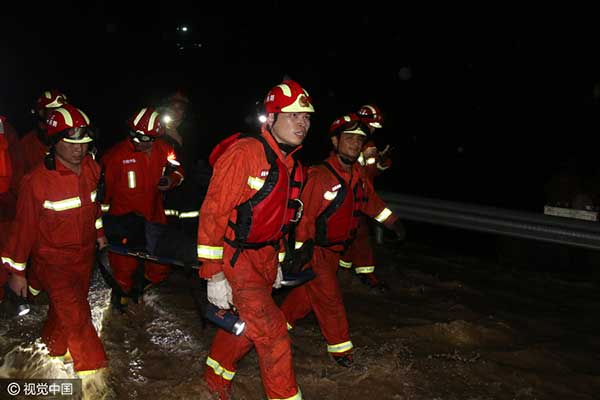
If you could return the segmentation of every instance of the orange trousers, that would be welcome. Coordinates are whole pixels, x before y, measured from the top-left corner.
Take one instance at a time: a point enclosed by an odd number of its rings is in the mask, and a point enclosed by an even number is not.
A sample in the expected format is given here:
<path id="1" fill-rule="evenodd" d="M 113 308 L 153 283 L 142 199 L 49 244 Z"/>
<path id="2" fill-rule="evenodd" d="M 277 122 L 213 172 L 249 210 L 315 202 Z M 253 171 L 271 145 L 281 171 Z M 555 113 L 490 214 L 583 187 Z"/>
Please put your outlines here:
<path id="1" fill-rule="evenodd" d="M 299 391 L 292 363 L 291 343 L 286 328 L 285 317 L 272 298 L 272 287 L 277 271 L 277 250 L 271 247 L 266 247 L 256 250 L 242 251 L 233 268 L 228 263 L 224 263 L 224 272 L 232 288 L 234 303 L 242 320 L 246 322 L 246 329 L 239 337 L 219 329 L 214 338 L 207 361 L 204 377 L 210 389 L 215 392 L 222 392 L 228 389 L 235 374 L 237 363 L 254 345 L 257 353 L 263 386 L 268 399 L 286 399 L 294 397 Z"/>
<path id="2" fill-rule="evenodd" d="M 109 259 L 115 280 L 126 294 L 132 290 L 134 274 L 140 262 L 141 261 L 134 257 L 111 253 L 109 253 Z M 170 266 L 147 261 L 142 261 L 144 264 L 144 277 L 154 284 L 159 283 L 167 279 L 171 268 Z"/>
<path id="3" fill-rule="evenodd" d="M 105 351 L 92 322 L 90 306 L 88 300 L 88 293 L 93 264 L 91 260 L 87 263 L 63 265 L 43 264 L 35 260 L 32 267 L 44 290 L 49 294 L 50 304 L 47 317 L 42 329 L 42 340 L 47 346 L 51 356 L 62 356 L 69 350 L 74 362 L 74 369 L 78 372 L 96 370 L 107 366 L 107 359 Z"/>
<path id="4" fill-rule="evenodd" d="M 352 349 L 349 334 L 349 327 L 341 290 L 337 278 L 337 273 L 339 258 L 339 254 L 321 247 L 315 247 L 311 265 L 316 277 L 306 283 L 292 290 L 281 305 L 281 309 L 292 328 L 297 321 L 313 311 L 318 321 L 321 331 L 327 342 L 329 353 L 335 356 L 347 353 Z"/>

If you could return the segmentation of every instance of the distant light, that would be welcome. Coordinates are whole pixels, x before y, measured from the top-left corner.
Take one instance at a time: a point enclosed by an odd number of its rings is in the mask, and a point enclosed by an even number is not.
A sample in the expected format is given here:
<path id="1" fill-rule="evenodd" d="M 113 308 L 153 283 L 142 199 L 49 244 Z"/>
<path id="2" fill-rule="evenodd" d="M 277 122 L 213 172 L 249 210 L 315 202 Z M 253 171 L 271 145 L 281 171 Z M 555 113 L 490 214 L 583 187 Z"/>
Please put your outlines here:
<path id="1" fill-rule="evenodd" d="M 164 115 L 162 119 L 162 120 L 165 124 L 169 124 L 172 120 L 172 117 L 169 115 Z"/>
<path id="2" fill-rule="evenodd" d="M 259 115 L 258 119 L 260 123 L 265 123 L 267 121 L 267 117 L 264 115 Z"/>
<path id="3" fill-rule="evenodd" d="M 183 25 L 181 27 L 180 25 L 177 29 L 178 31 L 187 32 L 189 28 L 187 26 Z"/>

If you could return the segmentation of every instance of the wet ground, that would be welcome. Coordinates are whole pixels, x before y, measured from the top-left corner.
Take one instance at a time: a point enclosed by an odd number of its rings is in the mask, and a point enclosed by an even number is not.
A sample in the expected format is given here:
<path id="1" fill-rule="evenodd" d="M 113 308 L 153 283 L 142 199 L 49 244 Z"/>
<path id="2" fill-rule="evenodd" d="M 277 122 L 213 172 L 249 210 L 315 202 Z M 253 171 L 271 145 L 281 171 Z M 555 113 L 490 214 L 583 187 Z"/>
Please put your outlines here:
<path id="1" fill-rule="evenodd" d="M 517 263 L 504 263 L 407 241 L 402 245 L 377 246 L 378 274 L 392 289 L 385 294 L 368 288 L 349 272 L 339 271 L 339 277 L 344 293 L 355 351 L 355 366 L 350 369 L 339 367 L 330 359 L 315 319 L 308 316 L 291 333 L 296 373 L 305 399 L 419 399 L 457 400 L 512 399 L 524 400 L 561 399 L 585 400 L 600 399 L 600 274 L 594 270 L 541 272 Z M 109 391 L 106 398 L 129 399 L 211 399 L 201 379 L 202 369 L 215 329 L 212 325 L 203 326 L 198 309 L 198 300 L 205 296 L 202 283 L 177 269 L 166 285 L 147 292 L 143 304 L 131 306 L 125 315 L 106 311 L 107 291 L 98 283 L 93 299 L 98 318 L 103 318 L 102 335 L 110 360 Z M 0 377 L 69 377 L 73 370 L 57 361 L 49 362 L 37 340 L 45 305 L 35 305 L 32 314 L 20 320 L 1 318 L 0 352 L 3 356 Z M 234 399 L 265 399 L 259 375 L 256 353 L 252 351 L 240 362 L 234 382 Z M 286 295 L 285 289 L 274 294 L 278 302 Z"/>

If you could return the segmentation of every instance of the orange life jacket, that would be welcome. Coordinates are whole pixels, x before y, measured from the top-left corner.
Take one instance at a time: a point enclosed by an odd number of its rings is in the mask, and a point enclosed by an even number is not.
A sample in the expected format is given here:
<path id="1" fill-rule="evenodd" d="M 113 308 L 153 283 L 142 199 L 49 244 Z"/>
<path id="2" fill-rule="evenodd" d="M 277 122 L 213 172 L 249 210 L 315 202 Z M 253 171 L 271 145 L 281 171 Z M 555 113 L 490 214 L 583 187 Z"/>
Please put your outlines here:
<path id="1" fill-rule="evenodd" d="M 328 206 L 317 218 L 316 223 L 315 244 L 322 247 L 338 247 L 344 249 L 348 247 L 356 235 L 362 204 L 368 201 L 362 182 L 360 179 L 355 183 L 354 187 L 350 187 L 328 162 L 322 162 L 327 168 L 338 180 L 341 186 L 336 197 Z"/>

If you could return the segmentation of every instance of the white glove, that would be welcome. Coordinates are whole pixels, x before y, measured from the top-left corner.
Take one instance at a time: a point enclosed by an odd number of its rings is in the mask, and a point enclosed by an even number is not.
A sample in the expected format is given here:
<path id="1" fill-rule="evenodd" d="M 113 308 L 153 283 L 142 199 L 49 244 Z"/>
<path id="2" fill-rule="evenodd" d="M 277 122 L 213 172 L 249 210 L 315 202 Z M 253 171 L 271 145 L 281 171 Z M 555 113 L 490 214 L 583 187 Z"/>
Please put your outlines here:
<path id="1" fill-rule="evenodd" d="M 277 289 L 281 288 L 282 284 L 281 283 L 283 279 L 283 277 L 282 270 L 280 265 L 278 265 L 276 278 L 274 284 L 273 283 L 273 288 Z"/>
<path id="2" fill-rule="evenodd" d="M 207 280 L 207 297 L 209 302 L 222 309 L 229 309 L 232 302 L 232 290 L 230 285 L 225 277 L 224 272 L 219 272 Z"/>

